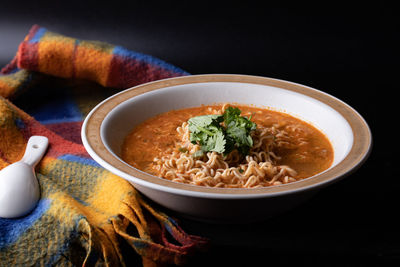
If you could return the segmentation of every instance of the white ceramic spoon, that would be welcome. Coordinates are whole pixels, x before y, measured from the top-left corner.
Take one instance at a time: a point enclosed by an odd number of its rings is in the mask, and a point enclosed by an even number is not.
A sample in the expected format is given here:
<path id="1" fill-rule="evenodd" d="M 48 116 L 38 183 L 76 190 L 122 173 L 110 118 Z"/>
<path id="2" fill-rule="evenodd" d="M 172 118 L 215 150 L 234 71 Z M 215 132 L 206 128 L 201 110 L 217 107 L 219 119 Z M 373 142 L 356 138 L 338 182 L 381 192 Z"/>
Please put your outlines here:
<path id="1" fill-rule="evenodd" d="M 36 177 L 34 168 L 41 159 L 46 151 L 48 145 L 48 141 L 47 137 L 41 136 L 32 136 L 28 141 L 23 159 L 4 168 L 0 172 L 0 217 L 7 218 L 12 218 L 24 216 L 32 210 L 36 205 L 40 197 L 40 188 Z"/>

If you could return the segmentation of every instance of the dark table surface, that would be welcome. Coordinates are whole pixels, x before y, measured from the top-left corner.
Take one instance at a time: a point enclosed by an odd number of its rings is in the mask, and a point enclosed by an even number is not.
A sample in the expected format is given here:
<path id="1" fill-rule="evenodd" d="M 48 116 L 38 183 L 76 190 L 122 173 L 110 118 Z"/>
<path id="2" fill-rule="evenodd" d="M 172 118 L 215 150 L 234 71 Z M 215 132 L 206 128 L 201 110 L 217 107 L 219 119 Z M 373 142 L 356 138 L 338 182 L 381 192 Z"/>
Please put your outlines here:
<path id="1" fill-rule="evenodd" d="M 399 56 L 399 24 L 398 15 L 394 7 L 380 4 L 353 6 L 328 4 L 281 7 L 248 3 L 235 4 L 231 3 L 220 4 L 188 1 L 180 3 L 165 2 L 102 2 L 66 1 L 62 4 L 55 2 L 41 3 L 14 1 L 0 7 L 0 65 L 4 65 L 13 58 L 19 43 L 33 24 L 38 24 L 52 31 L 83 39 L 99 40 L 123 46 L 129 49 L 157 57 L 175 65 L 193 74 L 216 73 L 228 73 L 258 75 L 287 80 L 307 85 L 331 94 L 355 108 L 367 121 L 372 131 L 374 143 L 371 155 L 362 167 L 355 173 L 343 180 L 319 191 L 311 200 L 292 210 L 263 222 L 238 225 L 215 225 L 191 221 L 181 218 L 181 226 L 189 233 L 209 237 L 213 243 L 210 251 L 197 257 L 190 264 L 194 266 L 214 265 L 253 266 L 261 260 L 264 266 L 394 266 L 400 264 L 400 228 L 399 211 L 400 177 L 395 168 L 398 159 L 396 126 L 398 122 L 396 107 L 398 102 L 395 93 L 398 87 Z"/>

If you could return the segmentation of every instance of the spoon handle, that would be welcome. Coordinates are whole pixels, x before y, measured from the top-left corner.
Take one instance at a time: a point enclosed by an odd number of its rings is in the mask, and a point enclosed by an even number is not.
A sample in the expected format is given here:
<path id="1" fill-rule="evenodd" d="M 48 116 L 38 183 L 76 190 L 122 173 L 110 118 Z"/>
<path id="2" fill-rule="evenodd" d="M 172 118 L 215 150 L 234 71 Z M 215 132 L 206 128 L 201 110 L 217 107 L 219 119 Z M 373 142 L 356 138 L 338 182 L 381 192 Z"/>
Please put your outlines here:
<path id="1" fill-rule="evenodd" d="M 25 153 L 21 160 L 23 162 L 33 167 L 35 167 L 39 161 L 40 161 L 44 154 L 47 148 L 48 144 L 48 138 L 43 136 L 32 136 L 28 141 L 26 148 Z"/>

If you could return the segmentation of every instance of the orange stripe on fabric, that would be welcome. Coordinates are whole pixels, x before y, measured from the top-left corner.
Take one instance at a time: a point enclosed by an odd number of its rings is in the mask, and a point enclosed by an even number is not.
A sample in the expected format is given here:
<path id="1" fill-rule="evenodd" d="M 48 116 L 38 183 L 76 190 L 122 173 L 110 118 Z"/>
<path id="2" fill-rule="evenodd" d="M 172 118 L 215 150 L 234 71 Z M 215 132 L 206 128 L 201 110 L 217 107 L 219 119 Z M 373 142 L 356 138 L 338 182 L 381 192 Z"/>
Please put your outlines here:
<path id="1" fill-rule="evenodd" d="M 5 79 L 0 79 L 0 96 L 7 98 L 8 97 L 14 92 L 15 88 L 15 87 L 11 84 Z M 1 78 L 3 78 L 2 76 Z"/>
<path id="2" fill-rule="evenodd" d="M 20 160 L 25 151 L 26 141 L 19 128 L 16 126 L 15 121 L 18 117 L 15 110 L 11 106 L 7 100 L 0 98 L 0 140 L 2 140 L 0 143 L 0 150 L 4 158 L 11 163 Z"/>
<path id="3" fill-rule="evenodd" d="M 64 78 L 68 78 L 73 76 L 73 59 L 75 44 L 75 39 L 67 37 L 57 35 L 50 32 L 47 32 L 41 39 L 39 43 L 38 52 L 38 65 L 39 71 L 45 73 Z"/>
<path id="4" fill-rule="evenodd" d="M 106 85 L 111 62 L 113 56 L 112 53 L 113 46 L 101 42 L 91 41 L 81 41 L 76 49 L 75 60 L 75 74 L 77 78 L 90 80 L 95 81 L 99 83 L 104 86 Z"/>

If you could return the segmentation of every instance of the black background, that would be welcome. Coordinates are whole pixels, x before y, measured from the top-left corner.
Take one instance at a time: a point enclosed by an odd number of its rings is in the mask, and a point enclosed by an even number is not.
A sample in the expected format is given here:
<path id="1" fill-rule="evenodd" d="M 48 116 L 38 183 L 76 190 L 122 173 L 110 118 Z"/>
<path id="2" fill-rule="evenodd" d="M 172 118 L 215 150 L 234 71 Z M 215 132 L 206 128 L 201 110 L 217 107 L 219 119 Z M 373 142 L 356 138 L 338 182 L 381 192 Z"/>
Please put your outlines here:
<path id="1" fill-rule="evenodd" d="M 284 7 L 268 3 L 246 2 L 241 3 L 192 1 L 173 2 L 131 1 L 127 2 L 113 1 L 104 2 L 74 1 L 34 2 L 8 1 L 6 5 L 2 4 L 0 10 L 0 65 L 4 67 L 13 57 L 19 44 L 33 24 L 38 24 L 54 32 L 82 39 L 98 40 L 123 46 L 128 49 L 158 57 L 193 74 L 216 73 L 228 73 L 258 75 L 287 80 L 311 86 L 337 97 L 353 107 L 365 118 L 371 128 L 373 136 L 373 150 L 367 162 L 353 175 L 321 191 L 308 202 L 293 210 L 264 222 L 241 225 L 214 225 L 189 221 L 182 218 L 181 225 L 187 232 L 211 238 L 212 244 L 210 251 L 194 258 L 190 265 L 259 266 L 397 266 L 400 262 L 400 222 L 398 218 L 399 208 L 400 177 L 395 165 L 398 159 L 398 100 L 397 96 L 399 63 L 399 28 L 398 15 L 395 7 L 382 4 L 342 5 L 330 3 L 315 5 L 298 4 Z"/>

